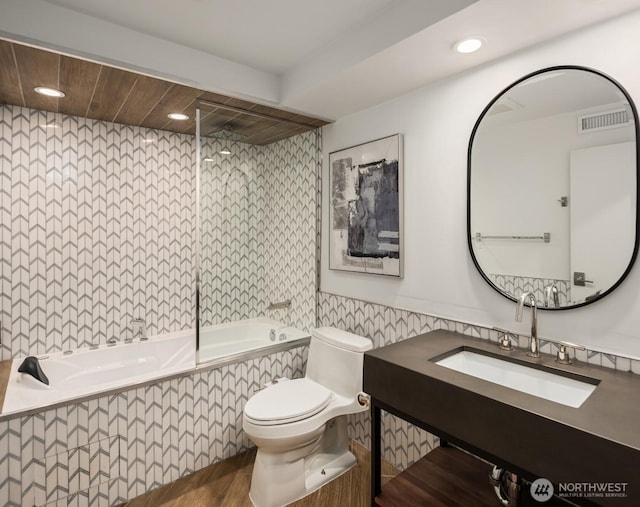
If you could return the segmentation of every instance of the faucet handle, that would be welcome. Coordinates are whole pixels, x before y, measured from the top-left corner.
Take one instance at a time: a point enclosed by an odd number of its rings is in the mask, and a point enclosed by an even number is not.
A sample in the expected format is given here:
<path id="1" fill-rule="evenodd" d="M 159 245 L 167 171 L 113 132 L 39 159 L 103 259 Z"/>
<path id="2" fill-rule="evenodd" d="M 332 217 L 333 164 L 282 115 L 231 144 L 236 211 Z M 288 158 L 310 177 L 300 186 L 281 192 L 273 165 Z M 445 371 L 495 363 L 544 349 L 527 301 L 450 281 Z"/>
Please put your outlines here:
<path id="1" fill-rule="evenodd" d="M 512 333 L 508 330 L 501 328 L 497 327 L 493 327 L 493 330 L 496 330 L 500 334 L 502 334 L 502 338 L 499 341 L 499 345 L 498 345 L 501 350 L 505 350 L 509 351 L 513 350 L 513 346 L 511 341 L 511 337 Z"/>
<path id="2" fill-rule="evenodd" d="M 577 350 L 587 350 L 583 345 L 576 344 L 570 342 L 547 340 L 552 344 L 558 348 L 557 355 L 555 361 L 560 364 L 567 365 L 571 364 L 571 360 L 567 347 L 573 348 Z"/>

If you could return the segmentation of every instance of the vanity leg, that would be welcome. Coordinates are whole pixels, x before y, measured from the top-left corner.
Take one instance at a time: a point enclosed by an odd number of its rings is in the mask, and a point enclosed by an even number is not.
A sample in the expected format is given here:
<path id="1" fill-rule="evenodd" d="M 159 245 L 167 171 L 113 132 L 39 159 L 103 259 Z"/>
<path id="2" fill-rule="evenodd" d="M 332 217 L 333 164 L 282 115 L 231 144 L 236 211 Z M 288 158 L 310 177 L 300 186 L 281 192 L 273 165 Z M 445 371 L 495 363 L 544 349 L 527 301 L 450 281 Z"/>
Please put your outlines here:
<path id="1" fill-rule="evenodd" d="M 373 398 L 371 400 L 371 422 L 372 426 L 371 443 L 371 506 L 376 507 L 377 505 L 375 499 L 377 495 L 381 493 L 381 409 L 377 407 Z"/>

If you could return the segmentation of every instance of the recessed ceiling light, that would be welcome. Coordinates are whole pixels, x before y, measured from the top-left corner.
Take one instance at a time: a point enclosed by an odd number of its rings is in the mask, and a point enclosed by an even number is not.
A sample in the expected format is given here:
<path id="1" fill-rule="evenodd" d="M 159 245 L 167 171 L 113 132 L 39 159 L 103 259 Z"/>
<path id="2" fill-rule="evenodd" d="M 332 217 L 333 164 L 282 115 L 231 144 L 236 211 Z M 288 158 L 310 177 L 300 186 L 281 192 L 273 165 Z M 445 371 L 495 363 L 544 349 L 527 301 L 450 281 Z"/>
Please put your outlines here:
<path id="1" fill-rule="evenodd" d="M 189 116 L 185 114 L 181 113 L 170 113 L 167 115 L 170 119 L 174 120 L 178 120 L 181 121 L 189 119 Z"/>
<path id="2" fill-rule="evenodd" d="M 213 158 L 207 157 L 202 160 L 205 162 L 213 162 L 214 160 Z"/>
<path id="3" fill-rule="evenodd" d="M 481 37 L 477 36 L 468 37 L 457 42 L 454 46 L 455 51 L 465 54 L 474 52 L 478 50 L 484 44 L 485 40 Z"/>
<path id="4" fill-rule="evenodd" d="M 57 98 L 61 98 L 65 96 L 65 93 L 59 90 L 47 87 L 43 87 L 39 86 L 34 88 L 35 92 L 45 96 Z"/>
<path id="5" fill-rule="evenodd" d="M 230 149 L 228 147 L 224 147 L 219 153 L 225 155 L 230 155 L 231 153 Z"/>

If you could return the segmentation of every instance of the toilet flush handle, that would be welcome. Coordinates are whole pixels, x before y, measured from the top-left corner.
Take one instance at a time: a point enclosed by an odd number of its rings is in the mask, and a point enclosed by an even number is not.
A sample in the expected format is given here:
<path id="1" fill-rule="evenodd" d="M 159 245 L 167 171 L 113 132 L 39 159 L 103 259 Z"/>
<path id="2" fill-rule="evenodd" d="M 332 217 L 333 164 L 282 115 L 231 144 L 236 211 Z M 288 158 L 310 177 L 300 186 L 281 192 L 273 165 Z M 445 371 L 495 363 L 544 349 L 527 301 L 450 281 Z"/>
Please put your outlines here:
<path id="1" fill-rule="evenodd" d="M 357 397 L 358 403 L 362 406 L 368 407 L 370 404 L 370 396 L 364 392 L 360 392 Z"/>

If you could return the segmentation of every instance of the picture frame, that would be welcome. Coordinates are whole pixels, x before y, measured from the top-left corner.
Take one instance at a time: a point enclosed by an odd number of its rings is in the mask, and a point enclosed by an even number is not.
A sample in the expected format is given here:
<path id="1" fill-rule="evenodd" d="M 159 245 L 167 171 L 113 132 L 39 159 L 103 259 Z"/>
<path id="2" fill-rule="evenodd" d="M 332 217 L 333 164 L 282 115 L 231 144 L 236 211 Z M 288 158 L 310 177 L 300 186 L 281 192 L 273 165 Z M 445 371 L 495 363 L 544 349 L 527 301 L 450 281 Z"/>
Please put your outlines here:
<path id="1" fill-rule="evenodd" d="M 395 134 L 329 153 L 329 177 L 330 183 L 329 210 L 329 269 L 403 278 L 403 184 L 402 135 Z"/>

